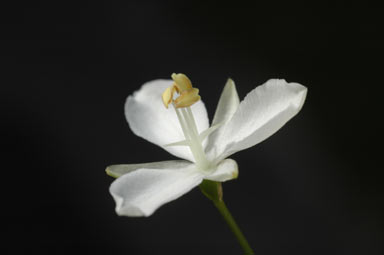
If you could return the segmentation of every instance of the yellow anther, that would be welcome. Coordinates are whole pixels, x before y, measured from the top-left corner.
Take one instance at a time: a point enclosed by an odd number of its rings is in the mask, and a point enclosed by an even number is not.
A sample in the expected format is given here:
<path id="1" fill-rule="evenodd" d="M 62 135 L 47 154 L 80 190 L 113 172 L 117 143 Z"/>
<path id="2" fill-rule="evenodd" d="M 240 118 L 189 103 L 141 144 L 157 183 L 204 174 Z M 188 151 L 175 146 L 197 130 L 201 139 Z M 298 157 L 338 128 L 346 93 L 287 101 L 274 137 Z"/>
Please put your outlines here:
<path id="1" fill-rule="evenodd" d="M 162 97 L 163 103 L 166 108 L 168 108 L 168 105 L 173 102 L 175 107 L 178 108 L 187 107 L 192 105 L 201 99 L 199 95 L 198 96 L 199 91 L 197 88 L 193 88 L 191 82 L 187 76 L 181 73 L 177 74 L 173 73 L 172 76 L 174 83 L 163 92 Z M 173 100 L 175 91 L 178 93 L 178 97 Z"/>
<path id="2" fill-rule="evenodd" d="M 166 108 L 168 108 L 168 105 L 172 102 L 174 93 L 175 93 L 175 86 L 173 85 L 169 87 L 163 92 L 162 97 L 163 102 Z"/>
<path id="3" fill-rule="evenodd" d="M 199 89 L 195 88 L 190 88 L 190 89 L 182 91 L 180 94 L 180 96 L 174 100 L 174 103 L 176 108 L 187 107 L 192 105 L 198 101 L 200 100 L 200 96 L 198 95 Z"/>
<path id="4" fill-rule="evenodd" d="M 173 73 L 172 76 L 171 76 L 175 83 L 176 89 L 178 93 L 182 93 L 184 91 L 188 90 L 192 88 L 192 84 L 189 78 L 185 75 L 181 73 L 175 74 L 177 73 Z"/>

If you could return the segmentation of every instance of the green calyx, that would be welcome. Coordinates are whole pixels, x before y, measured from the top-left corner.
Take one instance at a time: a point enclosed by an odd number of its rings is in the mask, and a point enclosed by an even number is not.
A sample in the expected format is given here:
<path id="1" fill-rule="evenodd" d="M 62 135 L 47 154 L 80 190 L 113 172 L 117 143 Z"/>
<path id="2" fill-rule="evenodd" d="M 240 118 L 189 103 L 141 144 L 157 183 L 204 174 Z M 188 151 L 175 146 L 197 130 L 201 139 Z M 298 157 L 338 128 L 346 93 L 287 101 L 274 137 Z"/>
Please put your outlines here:
<path id="1" fill-rule="evenodd" d="M 221 182 L 219 182 L 208 180 L 203 180 L 203 182 L 199 185 L 200 189 L 205 196 L 211 200 L 215 202 L 216 201 L 222 201 L 223 197 L 223 191 L 222 187 Z"/>

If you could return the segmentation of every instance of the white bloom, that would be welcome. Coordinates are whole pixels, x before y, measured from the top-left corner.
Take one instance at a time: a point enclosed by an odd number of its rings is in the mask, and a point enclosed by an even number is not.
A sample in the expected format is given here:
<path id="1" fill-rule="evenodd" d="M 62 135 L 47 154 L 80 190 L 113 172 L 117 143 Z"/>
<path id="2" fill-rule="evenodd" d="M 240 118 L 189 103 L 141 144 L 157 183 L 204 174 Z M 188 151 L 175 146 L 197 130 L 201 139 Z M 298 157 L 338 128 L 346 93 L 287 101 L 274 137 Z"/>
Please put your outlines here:
<path id="1" fill-rule="evenodd" d="M 200 184 L 205 179 L 221 182 L 236 178 L 238 174 L 237 162 L 227 157 L 237 152 L 258 144 L 273 134 L 289 120 L 299 112 L 305 100 L 307 88 L 297 83 L 288 83 L 284 80 L 272 79 L 254 89 L 240 102 L 234 83 L 230 78 L 226 84 L 222 93 L 210 128 L 207 114 L 204 103 L 200 100 L 189 107 L 176 109 L 171 105 L 168 110 L 163 104 L 162 97 L 163 92 L 172 85 L 173 80 L 155 80 L 144 84 L 140 90 L 128 97 L 125 106 L 125 114 L 131 130 L 137 135 L 161 147 L 173 155 L 183 159 L 150 163 L 109 166 L 106 170 L 109 175 L 118 178 L 110 185 L 110 192 L 115 200 L 117 214 L 128 216 L 149 216 L 160 206 L 181 196 Z"/>

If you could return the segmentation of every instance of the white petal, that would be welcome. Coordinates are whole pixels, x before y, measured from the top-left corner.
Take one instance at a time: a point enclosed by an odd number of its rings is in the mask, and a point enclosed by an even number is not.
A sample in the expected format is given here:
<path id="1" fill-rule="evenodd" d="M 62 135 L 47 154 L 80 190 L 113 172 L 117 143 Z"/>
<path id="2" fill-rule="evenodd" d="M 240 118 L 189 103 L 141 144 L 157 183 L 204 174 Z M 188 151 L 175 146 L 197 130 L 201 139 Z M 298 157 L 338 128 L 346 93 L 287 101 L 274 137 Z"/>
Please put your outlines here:
<path id="1" fill-rule="evenodd" d="M 224 182 L 238 177 L 238 167 L 237 162 L 231 159 L 226 159 L 222 161 L 221 161 L 216 170 L 211 174 L 204 177 L 204 179 L 212 180 L 213 181 Z"/>
<path id="2" fill-rule="evenodd" d="M 282 127 L 285 123 L 299 112 L 306 98 L 307 88 L 297 83 L 287 83 L 285 80 L 271 79 L 264 84 L 251 91 L 240 104 L 236 112 L 228 123 L 222 127 L 221 133 L 216 139 L 214 147 L 208 152 L 211 158 L 214 157 L 219 160 L 225 158 L 238 151 L 246 149 L 259 143 L 273 134 Z"/>
<path id="3" fill-rule="evenodd" d="M 182 169 L 190 165 L 191 164 L 187 161 L 179 160 L 172 160 L 168 161 L 164 161 L 147 163 L 133 164 L 126 164 L 112 165 L 107 167 L 106 169 L 106 173 L 111 176 L 115 178 L 117 178 L 123 175 L 138 169 L 144 168 L 149 169 Z"/>
<path id="4" fill-rule="evenodd" d="M 206 146 L 206 150 L 209 151 L 215 146 L 217 140 L 221 135 L 224 129 L 225 124 L 230 120 L 236 111 L 239 105 L 239 98 L 236 89 L 235 84 L 232 79 L 228 79 L 226 84 L 221 94 L 216 110 L 212 124 L 212 126 L 219 125 L 221 126 L 208 137 L 207 145 Z"/>
<path id="5" fill-rule="evenodd" d="M 197 171 L 194 167 L 194 163 L 182 169 L 149 169 L 143 168 L 126 174 L 120 177 L 113 182 L 110 187 L 110 191 L 116 203 L 116 213 L 121 216 L 149 216 L 162 205 L 178 198 L 192 189 L 202 182 L 202 174 Z"/>
<path id="6" fill-rule="evenodd" d="M 233 115 L 236 111 L 239 105 L 239 101 L 240 101 L 237 93 L 234 81 L 232 79 L 228 79 L 226 84 L 221 94 L 212 123 L 212 126 L 221 123 L 223 124 L 230 120 Z"/>
<path id="7" fill-rule="evenodd" d="M 140 90 L 136 91 L 133 95 L 128 97 L 125 106 L 125 114 L 131 130 L 137 135 L 155 144 L 160 146 L 175 156 L 193 161 L 193 157 L 188 147 L 182 146 L 175 146 L 165 147 L 165 145 L 180 141 L 185 139 L 175 112 L 172 105 L 168 109 L 163 105 L 162 98 L 162 94 L 166 88 L 170 86 L 173 82 L 172 80 L 158 80 L 151 81 L 143 85 Z M 203 103 L 200 99 L 200 101 L 191 106 L 197 125 L 198 131 L 201 132 L 209 127 L 207 112 Z"/>

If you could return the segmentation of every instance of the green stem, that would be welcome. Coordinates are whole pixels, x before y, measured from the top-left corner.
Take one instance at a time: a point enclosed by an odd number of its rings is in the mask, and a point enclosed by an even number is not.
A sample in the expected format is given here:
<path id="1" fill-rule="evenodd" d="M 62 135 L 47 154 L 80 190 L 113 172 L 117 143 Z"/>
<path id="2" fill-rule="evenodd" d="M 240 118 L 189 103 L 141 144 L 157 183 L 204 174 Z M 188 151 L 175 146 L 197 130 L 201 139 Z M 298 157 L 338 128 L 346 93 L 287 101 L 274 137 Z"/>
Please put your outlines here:
<path id="1" fill-rule="evenodd" d="M 254 253 L 248 242 L 235 221 L 225 204 L 223 200 L 212 200 L 214 204 L 221 214 L 231 230 L 236 237 L 239 243 L 243 249 L 245 253 L 245 255 L 253 255 Z"/>
<path id="2" fill-rule="evenodd" d="M 254 253 L 248 242 L 235 221 L 225 204 L 223 200 L 223 191 L 221 183 L 216 181 L 204 180 L 199 186 L 202 192 L 206 197 L 212 201 L 221 214 L 231 230 L 236 237 L 239 243 L 243 249 L 246 255 L 253 255 Z"/>

